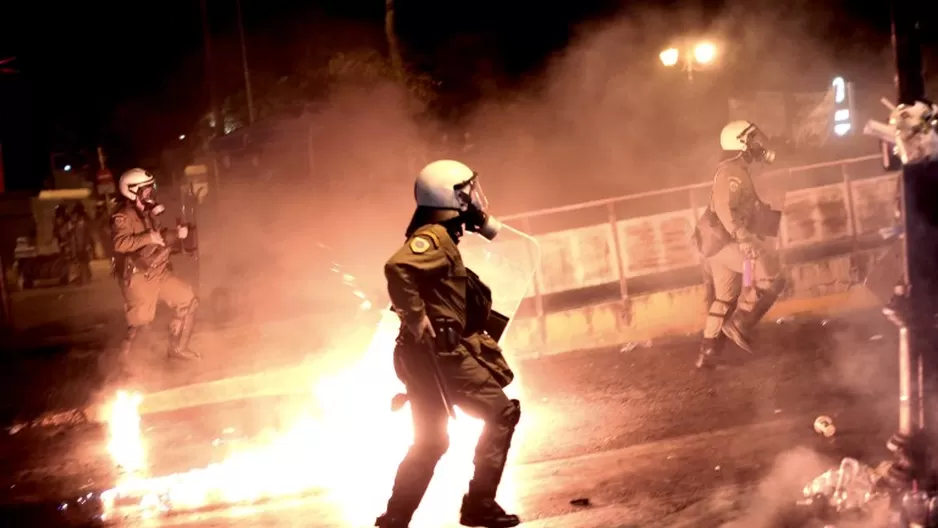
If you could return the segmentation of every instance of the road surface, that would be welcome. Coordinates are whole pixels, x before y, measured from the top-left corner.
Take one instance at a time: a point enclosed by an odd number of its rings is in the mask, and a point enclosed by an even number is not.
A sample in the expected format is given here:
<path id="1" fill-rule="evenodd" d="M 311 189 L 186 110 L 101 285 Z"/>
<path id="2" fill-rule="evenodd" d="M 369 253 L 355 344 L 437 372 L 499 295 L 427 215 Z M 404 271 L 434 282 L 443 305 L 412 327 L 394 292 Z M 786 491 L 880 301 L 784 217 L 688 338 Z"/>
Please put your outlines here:
<path id="1" fill-rule="evenodd" d="M 502 489 L 530 527 L 677 527 L 774 526 L 806 482 L 847 455 L 874 464 L 889 457 L 883 445 L 895 428 L 897 384 L 894 331 L 874 314 L 823 324 L 808 321 L 764 325 L 760 332 L 762 346 L 755 358 L 730 350 L 727 365 L 709 373 L 694 370 L 695 343 L 579 352 L 540 358 L 517 365 L 524 413 L 508 481 Z M 4 437 L 0 446 L 0 509 L 15 525 L 45 526 L 80 517 L 73 498 L 89 490 L 109 488 L 116 474 L 106 449 L 107 433 L 101 426 L 83 426 L 29 429 Z M 152 473 L 165 474 L 212 462 L 211 443 L 226 426 L 249 433 L 285 426 L 283 414 L 270 410 L 296 408 L 295 397 L 234 402 L 143 417 Z M 161 523 L 170 526 L 366 526 L 383 507 L 385 491 L 339 498 L 314 493 L 262 505 L 251 511 L 226 509 L 168 517 Z M 356 457 L 335 453 L 345 466 L 344 478 L 365 488 L 376 470 L 356 465 Z M 839 432 L 828 440 L 813 432 L 813 420 L 820 414 L 832 416 Z M 380 447 L 385 433 L 374 429 L 355 441 Z M 456 510 L 437 513 L 437 525 L 455 525 Z M 457 505 L 465 483 L 441 491 Z M 50 507 L 71 500 L 70 517 Z"/>

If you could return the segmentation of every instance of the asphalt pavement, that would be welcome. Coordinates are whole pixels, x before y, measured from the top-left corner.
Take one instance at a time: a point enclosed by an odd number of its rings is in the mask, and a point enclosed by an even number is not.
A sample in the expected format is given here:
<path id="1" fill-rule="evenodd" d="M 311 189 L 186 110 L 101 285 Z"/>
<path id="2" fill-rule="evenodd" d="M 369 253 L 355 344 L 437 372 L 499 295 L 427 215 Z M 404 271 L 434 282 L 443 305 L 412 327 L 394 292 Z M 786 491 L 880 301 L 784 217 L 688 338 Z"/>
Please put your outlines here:
<path id="1" fill-rule="evenodd" d="M 896 425 L 897 379 L 895 331 L 876 314 L 859 314 L 842 320 L 769 322 L 760 328 L 758 352 L 754 357 L 730 348 L 723 366 L 704 373 L 693 368 L 697 344 L 689 342 L 577 352 L 527 361 L 517 365 L 524 415 L 503 491 L 526 521 L 524 527 L 716 526 L 788 526 L 785 514 L 806 482 L 847 455 L 873 465 L 888 457 L 884 444 Z M 49 513 L 50 507 L 89 491 L 112 485 L 117 473 L 106 451 L 107 433 L 99 424 L 23 429 L 0 440 L 0 514 L 18 526 L 53 526 L 69 517 L 62 512 Z M 291 396 L 204 406 L 143 417 L 152 473 L 160 475 L 211 463 L 211 443 L 225 427 L 250 432 L 285 428 L 284 414 L 270 411 L 305 404 Z M 325 493 L 314 493 L 262 505 L 252 510 L 224 508 L 163 518 L 164 525 L 207 526 L 358 526 L 381 511 L 385 497 L 380 493 L 337 500 Z M 3 369 L 8 395 L 27 399 L 74 383 L 67 372 L 58 371 L 58 383 L 34 374 L 27 382 L 22 367 Z M 812 422 L 821 414 L 831 415 L 838 431 L 831 439 L 815 434 Z M 347 460 L 347 477 L 367 483 L 375 470 L 356 466 L 353 456 Z M 435 512 L 422 526 L 453 526 L 457 512 Z M 360 446 L 382 445 L 382 430 L 366 432 Z M 457 503 L 464 487 L 446 482 L 454 488 L 440 491 Z M 65 405 L 70 398 L 62 395 L 54 404 Z M 32 390 L 13 390 L 29 382 Z M 6 359 L 13 366 L 28 360 Z"/>

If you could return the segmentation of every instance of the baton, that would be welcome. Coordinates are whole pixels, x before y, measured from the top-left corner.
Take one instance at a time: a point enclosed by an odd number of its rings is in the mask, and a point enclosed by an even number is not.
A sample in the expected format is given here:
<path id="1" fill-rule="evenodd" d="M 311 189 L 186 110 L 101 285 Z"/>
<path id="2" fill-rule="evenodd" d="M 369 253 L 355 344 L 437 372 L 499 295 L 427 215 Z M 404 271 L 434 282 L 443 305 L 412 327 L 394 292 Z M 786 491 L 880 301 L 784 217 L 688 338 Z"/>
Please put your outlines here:
<path id="1" fill-rule="evenodd" d="M 456 419 L 456 417 L 453 404 L 448 392 L 447 387 L 440 368 L 436 351 L 436 344 L 433 338 L 429 339 L 430 345 L 428 349 L 431 358 L 435 381 L 443 404 L 447 411 L 451 419 Z"/>

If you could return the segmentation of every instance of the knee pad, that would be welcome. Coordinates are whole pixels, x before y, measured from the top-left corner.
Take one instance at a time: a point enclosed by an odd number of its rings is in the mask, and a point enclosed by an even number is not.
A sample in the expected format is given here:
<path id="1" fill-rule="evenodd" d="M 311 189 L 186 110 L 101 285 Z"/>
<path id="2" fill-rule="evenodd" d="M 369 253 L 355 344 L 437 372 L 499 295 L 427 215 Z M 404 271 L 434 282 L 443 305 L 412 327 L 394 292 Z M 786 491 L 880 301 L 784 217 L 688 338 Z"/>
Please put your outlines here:
<path id="1" fill-rule="evenodd" d="M 733 305 L 732 301 L 724 301 L 719 299 L 715 299 L 711 304 L 709 310 L 709 315 L 717 317 L 725 317 L 729 312 Z"/>
<path id="2" fill-rule="evenodd" d="M 520 401 L 516 399 L 511 399 L 506 407 L 502 411 L 498 417 L 498 423 L 509 426 L 513 430 L 520 421 L 521 411 Z"/>
<path id="3" fill-rule="evenodd" d="M 200 304 L 200 301 L 198 297 L 193 297 L 193 298 L 190 302 L 185 309 L 186 313 L 194 313 Z"/>

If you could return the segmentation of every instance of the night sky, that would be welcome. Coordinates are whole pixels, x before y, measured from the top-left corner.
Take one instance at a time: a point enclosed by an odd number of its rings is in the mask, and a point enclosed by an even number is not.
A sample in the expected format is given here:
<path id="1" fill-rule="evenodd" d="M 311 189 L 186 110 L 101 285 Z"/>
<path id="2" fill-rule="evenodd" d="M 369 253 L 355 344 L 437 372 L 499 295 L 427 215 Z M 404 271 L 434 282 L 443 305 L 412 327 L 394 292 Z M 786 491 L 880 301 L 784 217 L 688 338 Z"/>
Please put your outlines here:
<path id="1" fill-rule="evenodd" d="M 154 153 L 174 137 L 190 129 L 195 118 L 209 107 L 202 60 L 202 22 L 198 0 L 161 0 L 157 2 L 94 0 L 85 2 L 33 0 L 29 2 L 3 2 L 0 8 L 0 59 L 16 54 L 20 76 L 0 76 L 0 139 L 6 152 L 7 189 L 41 186 L 50 148 L 61 151 L 104 145 L 126 159 Z M 518 78 L 543 66 L 545 59 L 565 46 L 574 30 L 582 24 L 654 5 L 662 9 L 678 5 L 686 11 L 689 5 L 695 15 L 676 20 L 675 27 L 702 25 L 725 9 L 743 9 L 750 12 L 808 9 L 815 2 L 628 2 L 609 0 L 585 0 L 552 3 L 539 0 L 444 2 L 437 0 L 397 0 L 399 33 L 416 63 L 453 38 L 469 39 L 476 53 L 497 57 L 501 75 Z M 324 39 L 366 42 L 383 47 L 383 0 L 242 0 L 251 68 L 273 76 L 286 75 L 301 56 Z M 868 36 L 875 36 L 869 47 L 880 47 L 889 34 L 888 2 L 837 1 L 824 3 L 827 12 L 817 14 L 811 31 L 823 31 L 854 53 L 864 48 Z M 216 81 L 222 94 L 240 90 L 242 81 L 235 29 L 235 0 L 208 0 L 216 63 Z M 925 24 L 924 35 L 938 34 L 933 25 Z"/>

